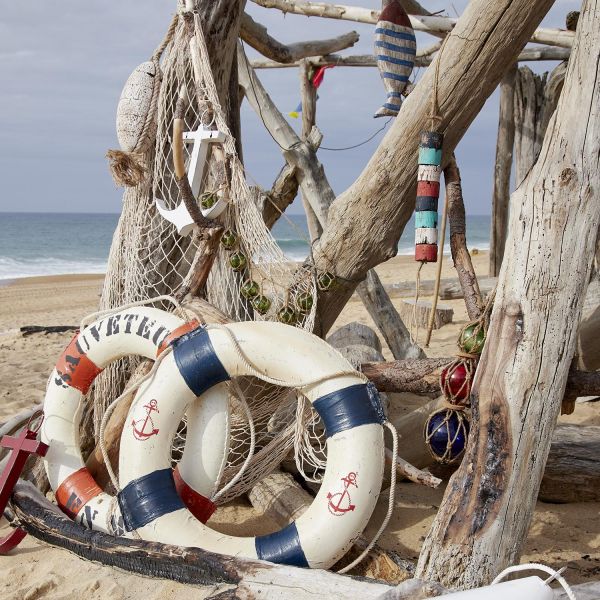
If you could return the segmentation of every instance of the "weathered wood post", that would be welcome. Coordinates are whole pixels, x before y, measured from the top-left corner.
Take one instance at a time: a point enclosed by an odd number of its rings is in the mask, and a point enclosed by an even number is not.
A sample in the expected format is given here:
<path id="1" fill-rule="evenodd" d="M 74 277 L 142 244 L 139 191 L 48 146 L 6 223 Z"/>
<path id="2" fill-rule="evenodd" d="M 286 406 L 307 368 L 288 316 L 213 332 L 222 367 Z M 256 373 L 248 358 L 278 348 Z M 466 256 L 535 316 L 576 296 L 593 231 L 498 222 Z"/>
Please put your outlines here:
<path id="1" fill-rule="evenodd" d="M 489 276 L 498 277 L 504 253 L 510 195 L 510 181 L 513 158 L 513 149 L 515 133 L 514 110 L 514 91 L 517 65 L 515 64 L 508 69 L 503 78 L 500 85 L 499 120 L 496 150 L 493 192 L 489 264 Z"/>
<path id="2" fill-rule="evenodd" d="M 585 0 L 562 95 L 548 129 L 537 163 L 511 199 L 509 235 L 488 336 L 474 384 L 472 433 L 463 463 L 450 481 L 441 508 L 424 543 L 417 568 L 417 576 L 437 580 L 451 586 L 474 587 L 490 581 L 501 569 L 518 560 L 528 530 L 561 404 L 576 343 L 577 329 L 594 252 L 600 212 L 600 0 Z"/>

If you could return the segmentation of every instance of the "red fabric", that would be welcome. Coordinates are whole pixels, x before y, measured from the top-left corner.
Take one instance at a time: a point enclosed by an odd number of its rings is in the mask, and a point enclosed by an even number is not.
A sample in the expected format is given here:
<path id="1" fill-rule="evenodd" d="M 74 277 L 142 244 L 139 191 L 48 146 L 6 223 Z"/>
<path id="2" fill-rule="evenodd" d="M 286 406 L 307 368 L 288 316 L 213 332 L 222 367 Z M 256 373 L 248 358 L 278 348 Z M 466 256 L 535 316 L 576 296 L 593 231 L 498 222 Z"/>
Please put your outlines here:
<path id="1" fill-rule="evenodd" d="M 324 78 L 325 71 L 330 68 L 332 68 L 336 65 L 327 65 L 319 67 L 313 76 L 312 81 L 312 85 L 316 90 L 320 86 Z"/>
<path id="2" fill-rule="evenodd" d="M 65 479 L 58 488 L 55 493 L 56 501 L 63 512 L 73 519 L 75 518 L 83 506 L 93 498 L 102 493 L 102 489 L 98 486 L 94 479 L 86 467 L 83 467 Z"/>
<path id="3" fill-rule="evenodd" d="M 93 363 L 81 350 L 77 342 L 79 333 L 77 333 L 63 352 L 55 367 L 64 384 L 79 390 L 85 395 L 95 378 L 102 370 Z"/>
<path id="4" fill-rule="evenodd" d="M 177 468 L 175 468 L 173 472 L 176 490 L 182 500 L 190 512 L 202 523 L 206 523 L 215 511 L 217 507 L 211 500 L 205 497 L 194 490 L 183 480 Z"/>
<path id="5" fill-rule="evenodd" d="M 437 262 L 437 245 L 433 244 L 417 244 L 415 247 L 415 260 L 423 262 Z"/>

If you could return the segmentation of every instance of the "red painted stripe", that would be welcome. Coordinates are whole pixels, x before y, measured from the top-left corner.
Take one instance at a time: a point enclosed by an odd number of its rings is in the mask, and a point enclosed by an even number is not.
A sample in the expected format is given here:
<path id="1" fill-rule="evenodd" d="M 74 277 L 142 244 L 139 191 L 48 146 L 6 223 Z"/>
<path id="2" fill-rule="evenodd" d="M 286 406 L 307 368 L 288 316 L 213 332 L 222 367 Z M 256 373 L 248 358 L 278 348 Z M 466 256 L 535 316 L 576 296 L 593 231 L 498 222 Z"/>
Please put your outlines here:
<path id="1" fill-rule="evenodd" d="M 206 523 L 217 508 L 215 504 L 209 499 L 200 494 L 191 488 L 182 478 L 177 467 L 173 472 L 176 489 L 180 497 L 186 506 L 197 519 L 203 523 Z"/>
<path id="2" fill-rule="evenodd" d="M 417 186 L 417 191 L 416 195 L 419 196 L 439 197 L 440 182 L 434 182 L 426 181 L 418 181 Z"/>
<path id="3" fill-rule="evenodd" d="M 415 260 L 425 262 L 437 262 L 437 245 L 433 244 L 417 244 L 415 247 Z"/>
<path id="4" fill-rule="evenodd" d="M 102 370 L 91 361 L 81 350 L 77 343 L 79 331 L 71 341 L 59 359 L 55 367 L 64 384 L 79 390 L 85 395 L 95 378 Z"/>
<path id="5" fill-rule="evenodd" d="M 56 500 L 61 510 L 74 519 L 84 505 L 88 503 L 91 499 L 102 493 L 102 490 L 97 484 L 87 468 L 83 467 L 65 479 L 58 488 L 55 493 Z"/>
<path id="6" fill-rule="evenodd" d="M 188 322 L 173 330 L 162 342 L 159 347 L 157 353 L 157 357 L 176 339 L 197 328 L 200 324 L 198 320 L 193 320 Z"/>

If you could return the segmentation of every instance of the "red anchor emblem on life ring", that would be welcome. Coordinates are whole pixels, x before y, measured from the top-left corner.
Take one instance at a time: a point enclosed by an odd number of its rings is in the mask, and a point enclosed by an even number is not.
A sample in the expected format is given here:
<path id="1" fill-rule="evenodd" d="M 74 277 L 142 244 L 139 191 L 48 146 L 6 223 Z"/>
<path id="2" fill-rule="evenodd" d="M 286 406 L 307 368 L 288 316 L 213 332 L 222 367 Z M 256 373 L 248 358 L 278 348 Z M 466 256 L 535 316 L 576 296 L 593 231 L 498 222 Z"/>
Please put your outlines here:
<path id="1" fill-rule="evenodd" d="M 133 419 L 131 424 L 133 429 L 133 435 L 137 440 L 144 441 L 150 437 L 158 433 L 159 429 L 154 427 L 154 423 L 150 415 L 153 411 L 159 412 L 157 405 L 157 400 L 153 399 L 149 403 L 148 405 L 144 405 L 146 412 L 146 417 L 138 420 Z"/>
<path id="2" fill-rule="evenodd" d="M 356 481 L 357 474 L 354 472 L 350 472 L 346 477 L 342 477 L 341 480 L 344 484 L 344 489 L 340 492 L 334 493 L 328 492 L 327 497 L 328 501 L 329 499 L 328 508 L 331 513 L 336 516 L 340 516 L 348 512 L 354 511 L 356 507 L 355 505 L 351 503 L 351 498 L 348 489 L 351 485 L 358 488 Z"/>

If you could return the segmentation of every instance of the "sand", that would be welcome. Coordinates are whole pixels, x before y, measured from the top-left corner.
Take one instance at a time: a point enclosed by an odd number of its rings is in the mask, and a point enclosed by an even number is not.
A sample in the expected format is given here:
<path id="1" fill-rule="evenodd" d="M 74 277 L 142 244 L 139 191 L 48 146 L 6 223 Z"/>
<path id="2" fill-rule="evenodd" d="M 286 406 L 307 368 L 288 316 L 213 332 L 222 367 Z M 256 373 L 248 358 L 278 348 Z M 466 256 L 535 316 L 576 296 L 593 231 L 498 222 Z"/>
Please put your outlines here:
<path id="1" fill-rule="evenodd" d="M 0 423 L 21 409 L 43 399 L 46 381 L 59 354 L 72 334 L 37 334 L 23 338 L 18 328 L 25 325 L 76 325 L 83 316 L 96 310 L 102 283 L 102 275 L 74 275 L 22 279 L 0 284 Z M 89 600 L 101 598 L 159 600 L 175 597 L 182 600 L 210 596 L 217 590 L 140 577 L 84 561 L 62 550 L 45 546 L 27 537 L 9 556 L 0 557 L 0 598 L 8 600 L 60 599 L 84 597 Z M 557 568 L 567 564 L 566 578 L 573 584 L 600 578 L 600 503 L 555 505 L 538 502 L 522 560 L 543 562 Z M 432 490 L 409 483 L 397 485 L 394 516 L 381 539 L 382 546 L 396 551 L 405 558 L 416 559 L 422 542 L 442 500 L 443 490 Z M 275 525 L 252 508 L 247 500 L 239 499 L 216 514 L 216 528 L 237 535 L 264 534 L 276 529 Z M 463 300 L 443 301 L 454 308 L 454 322 L 434 331 L 428 356 L 450 356 L 456 352 L 456 339 L 460 328 L 467 320 Z M 383 283 L 415 280 L 416 264 L 408 257 L 396 257 L 377 269 Z M 374 326 L 358 298 L 354 297 L 344 309 L 334 328 L 354 320 Z M 600 407 L 592 405 L 577 405 L 575 414 L 560 419 L 564 422 L 600 424 Z M 373 535 L 387 510 L 388 494 L 383 492 L 366 535 Z M 476 269 L 481 276 L 487 273 L 488 254 L 483 252 L 473 257 Z M 435 267 L 429 264 L 422 272 L 422 279 L 434 279 Z M 445 261 L 442 277 L 448 278 L 456 276 L 449 261 Z M 0 528 L 0 535 L 7 531 L 4 521 Z M 383 343 L 386 359 L 392 357 Z M 401 411 L 410 410 L 410 406 L 397 408 Z"/>

